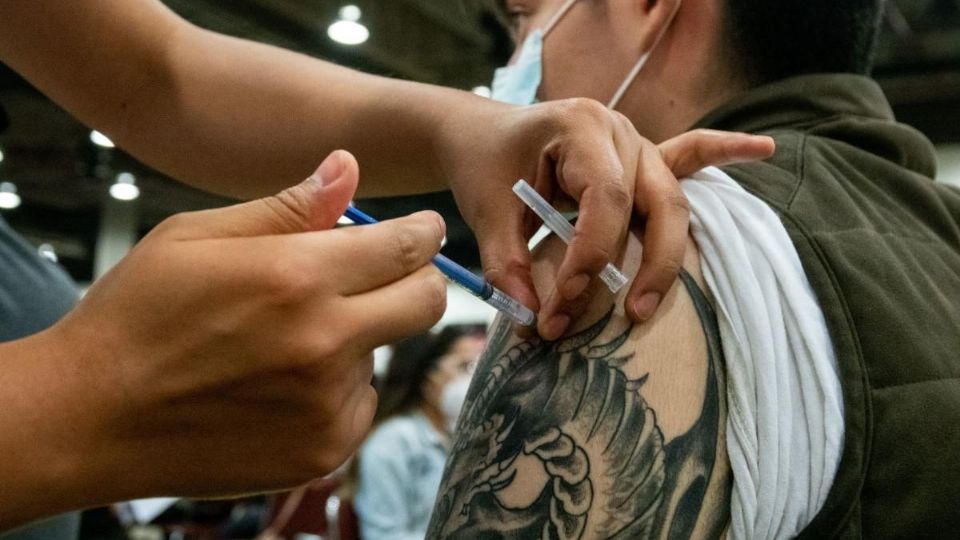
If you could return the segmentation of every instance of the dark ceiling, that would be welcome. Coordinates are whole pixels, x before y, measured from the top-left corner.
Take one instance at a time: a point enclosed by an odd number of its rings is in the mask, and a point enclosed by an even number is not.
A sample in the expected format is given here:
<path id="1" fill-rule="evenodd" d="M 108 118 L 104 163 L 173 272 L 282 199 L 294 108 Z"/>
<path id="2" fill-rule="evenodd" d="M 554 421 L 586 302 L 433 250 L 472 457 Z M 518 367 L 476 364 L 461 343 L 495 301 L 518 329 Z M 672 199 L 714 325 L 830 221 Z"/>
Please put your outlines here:
<path id="1" fill-rule="evenodd" d="M 324 31 L 344 2 L 333 0 L 165 0 L 170 7 L 194 23 L 221 32 L 278 45 L 374 73 L 467 89 L 489 82 L 493 70 L 509 54 L 510 42 L 492 17 L 481 10 L 477 0 L 353 0 L 363 11 L 363 22 L 370 28 L 371 40 L 358 47 L 341 46 L 330 40 Z M 92 255 L 101 208 L 108 186 L 116 172 L 126 170 L 136 173 L 143 194 L 137 204 L 141 234 L 172 213 L 226 204 L 230 202 L 180 185 L 142 166 L 121 151 L 99 149 L 89 142 L 88 130 L 41 96 L 18 76 L 0 64 L 0 99 L 10 118 L 10 127 L 0 140 L 6 158 L 0 167 L 0 179 L 15 182 L 25 203 L 18 209 L 4 212 L 4 217 L 33 242 L 51 242 L 76 280 L 89 281 L 92 273 Z M 960 0 L 898 0 L 888 11 L 876 75 L 889 95 L 899 118 L 923 130 L 936 142 L 960 142 Z M 476 246 L 447 195 L 368 201 L 360 206 L 378 217 L 387 218 L 423 208 L 436 208 L 449 219 L 448 255 L 477 266 Z"/>

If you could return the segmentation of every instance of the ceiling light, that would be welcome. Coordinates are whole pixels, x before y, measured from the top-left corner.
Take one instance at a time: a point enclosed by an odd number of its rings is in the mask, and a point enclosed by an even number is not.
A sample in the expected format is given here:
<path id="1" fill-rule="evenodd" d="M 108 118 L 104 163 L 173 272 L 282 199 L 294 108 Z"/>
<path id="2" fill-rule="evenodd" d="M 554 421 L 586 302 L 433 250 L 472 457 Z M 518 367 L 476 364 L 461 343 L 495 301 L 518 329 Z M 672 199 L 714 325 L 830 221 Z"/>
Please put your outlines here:
<path id="1" fill-rule="evenodd" d="M 4 159 L 4 154 L 1 148 L 0 151 L 0 163 L 2 163 Z"/>
<path id="2" fill-rule="evenodd" d="M 341 8 L 339 12 L 339 19 L 328 27 L 327 33 L 330 39 L 339 43 L 346 45 L 358 45 L 367 41 L 369 37 L 369 31 L 363 24 L 359 22 L 362 14 L 360 8 L 354 5 L 346 5 Z"/>
<path id="3" fill-rule="evenodd" d="M 112 140 L 102 133 L 98 131 L 94 130 L 90 132 L 90 140 L 95 144 L 102 147 L 107 148 L 114 148 L 115 146 Z"/>
<path id="4" fill-rule="evenodd" d="M 2 182 L 0 185 L 0 209 L 16 209 L 21 203 L 21 199 L 17 192 L 16 186 L 10 182 Z"/>
<path id="5" fill-rule="evenodd" d="M 115 183 L 110 187 L 109 192 L 111 196 L 115 199 L 123 201 L 131 201 L 137 199 L 141 193 L 135 183 L 136 179 L 134 175 L 128 172 L 124 172 L 117 175 Z"/>
<path id="6" fill-rule="evenodd" d="M 473 93 L 482 97 L 489 98 L 493 95 L 490 87 L 484 86 L 477 86 L 472 89 Z"/>

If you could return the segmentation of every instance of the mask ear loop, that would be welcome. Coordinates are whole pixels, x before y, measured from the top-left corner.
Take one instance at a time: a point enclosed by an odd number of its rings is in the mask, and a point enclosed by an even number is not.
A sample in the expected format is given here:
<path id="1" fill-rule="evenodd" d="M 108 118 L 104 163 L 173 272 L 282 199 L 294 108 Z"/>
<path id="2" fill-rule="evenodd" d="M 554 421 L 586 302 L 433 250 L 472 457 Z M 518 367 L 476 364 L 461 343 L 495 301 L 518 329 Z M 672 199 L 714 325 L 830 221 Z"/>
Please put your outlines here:
<path id="1" fill-rule="evenodd" d="M 567 0 L 561 7 L 542 28 L 542 33 L 544 37 L 549 33 L 574 5 L 579 0 Z"/>
<path id="2" fill-rule="evenodd" d="M 615 109 L 625 94 L 632 84 L 636 77 L 645 65 L 649 58 L 651 53 L 647 52 L 642 55 L 641 57 L 631 70 L 624 81 L 606 106 L 610 109 Z"/>
<path id="3" fill-rule="evenodd" d="M 548 21 L 542 28 L 534 30 L 534 32 L 539 31 L 541 35 L 541 39 L 545 38 L 548 33 L 553 29 L 562 18 L 573 6 L 578 0 L 568 0 L 561 7 Z M 508 65 L 513 65 L 521 53 L 524 43 L 515 52 Z"/>
<path id="4" fill-rule="evenodd" d="M 667 20 L 665 25 L 658 34 L 651 47 L 647 52 L 643 54 L 628 74 L 626 78 L 606 106 L 610 109 L 615 109 L 619 104 L 625 94 L 649 59 L 652 53 L 657 47 L 665 35 L 668 28 L 670 27 L 678 12 L 682 2 L 678 0 L 674 9 Z"/>

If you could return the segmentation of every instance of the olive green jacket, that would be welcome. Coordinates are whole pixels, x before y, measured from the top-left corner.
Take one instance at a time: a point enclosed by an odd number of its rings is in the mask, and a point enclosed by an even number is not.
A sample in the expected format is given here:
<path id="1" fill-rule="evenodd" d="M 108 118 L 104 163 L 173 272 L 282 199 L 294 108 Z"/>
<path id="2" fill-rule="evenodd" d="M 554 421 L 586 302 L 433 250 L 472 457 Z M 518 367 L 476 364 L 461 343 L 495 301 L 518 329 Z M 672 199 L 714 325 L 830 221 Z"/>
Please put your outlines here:
<path id="1" fill-rule="evenodd" d="M 707 116 L 699 126 L 769 134 L 777 139 L 777 154 L 767 162 L 725 168 L 732 177 L 778 212 L 797 250 L 826 317 L 838 359 L 845 406 L 845 443 L 840 466 L 826 504 L 802 537 L 811 538 L 960 538 L 960 190 L 934 182 L 935 156 L 931 143 L 917 131 L 896 121 L 879 85 L 866 77 L 837 74 L 796 77 L 756 89 Z"/>

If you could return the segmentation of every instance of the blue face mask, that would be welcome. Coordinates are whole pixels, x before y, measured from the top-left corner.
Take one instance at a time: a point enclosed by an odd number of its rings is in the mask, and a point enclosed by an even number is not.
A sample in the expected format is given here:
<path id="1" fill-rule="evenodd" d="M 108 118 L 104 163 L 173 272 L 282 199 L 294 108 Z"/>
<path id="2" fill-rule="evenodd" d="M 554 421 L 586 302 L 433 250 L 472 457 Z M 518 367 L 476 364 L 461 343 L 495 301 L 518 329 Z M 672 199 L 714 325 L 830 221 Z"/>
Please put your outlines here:
<path id="1" fill-rule="evenodd" d="M 541 83 L 542 71 L 543 30 L 537 29 L 530 34 L 523 44 L 516 62 L 497 69 L 495 73 L 491 88 L 491 99 L 515 105 L 529 105 L 537 102 L 537 92 Z"/>
<path id="2" fill-rule="evenodd" d="M 543 64 L 543 44 L 546 36 L 578 0 L 568 0 L 543 28 L 535 30 L 525 39 L 516 62 L 496 70 L 491 87 L 491 99 L 516 105 L 531 105 L 538 102 L 537 95 L 542 80 Z M 672 15 L 649 51 L 643 54 L 631 70 L 608 104 L 608 108 L 615 109 L 628 89 L 647 61 L 651 52 L 657 45 L 679 9 L 680 2 L 678 1 Z"/>

